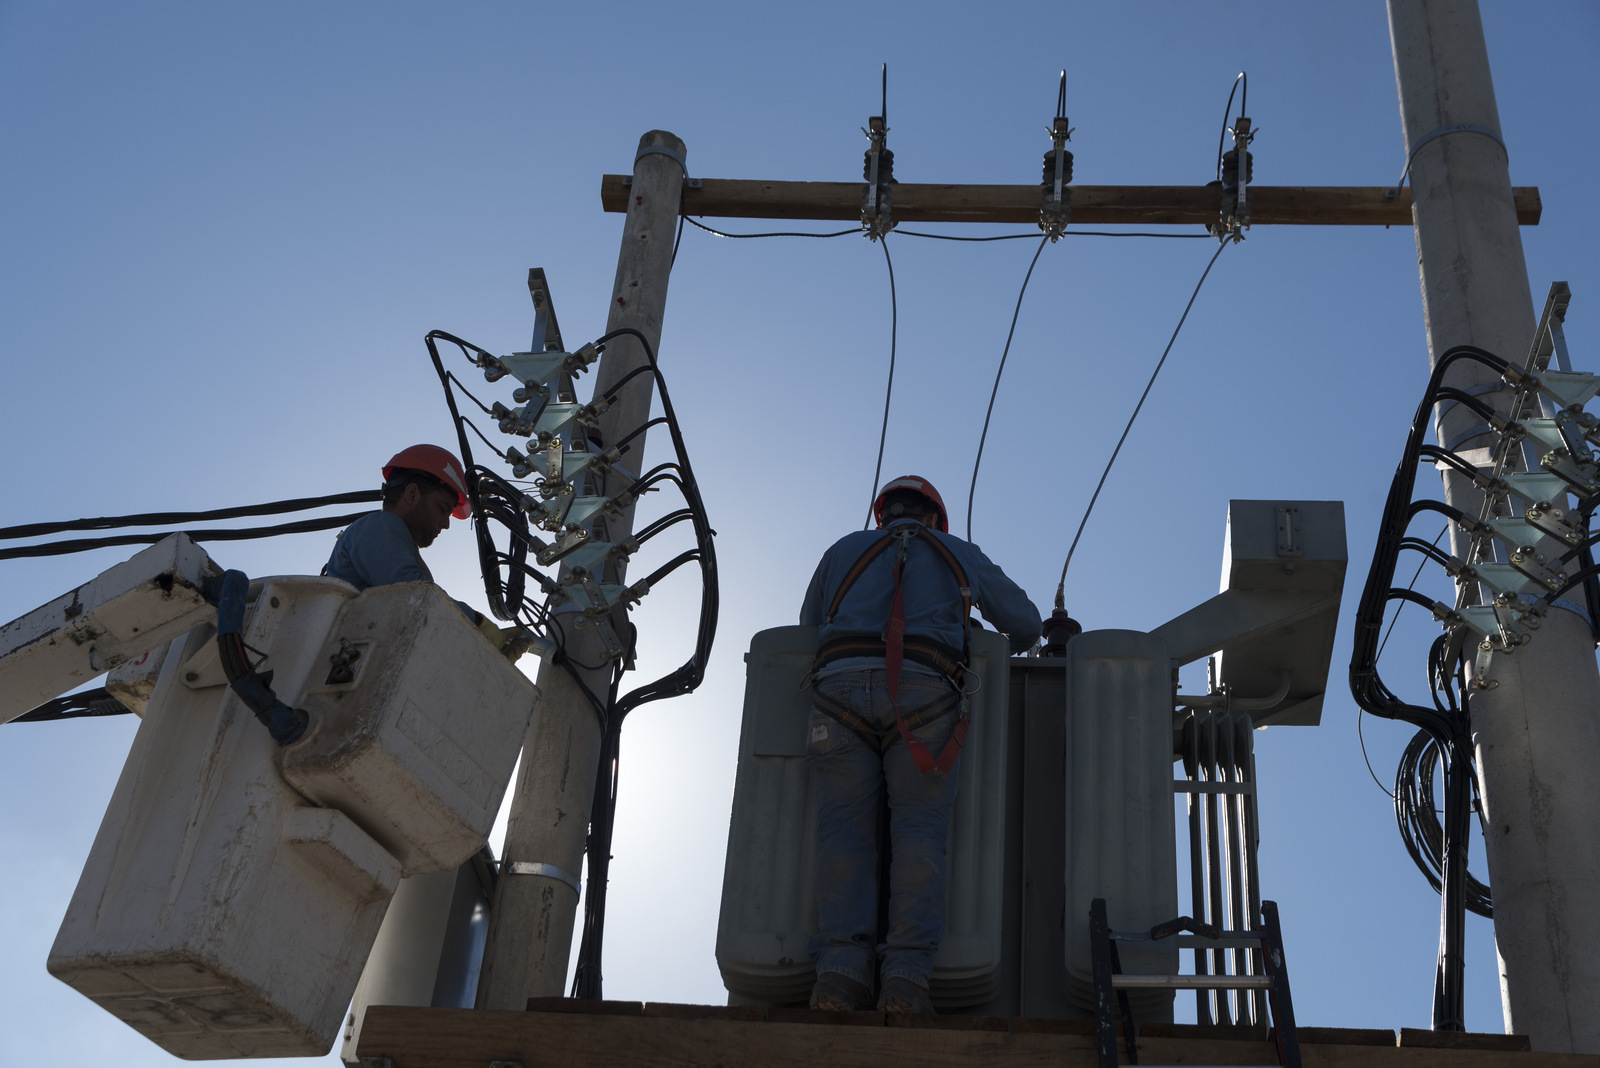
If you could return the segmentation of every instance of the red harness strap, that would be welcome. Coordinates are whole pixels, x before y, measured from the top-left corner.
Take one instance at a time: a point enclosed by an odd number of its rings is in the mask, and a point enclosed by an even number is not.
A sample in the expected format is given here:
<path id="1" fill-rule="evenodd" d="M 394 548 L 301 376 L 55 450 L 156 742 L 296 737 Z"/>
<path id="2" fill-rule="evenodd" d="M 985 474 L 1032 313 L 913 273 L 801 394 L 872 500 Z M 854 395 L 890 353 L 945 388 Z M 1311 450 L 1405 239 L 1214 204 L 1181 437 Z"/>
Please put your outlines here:
<path id="1" fill-rule="evenodd" d="M 953 767 L 963 744 L 968 726 L 966 714 L 960 715 L 950 738 L 937 758 L 933 758 L 926 746 L 915 737 L 898 707 L 898 688 L 904 659 L 906 618 L 902 586 L 910 537 L 923 535 L 954 572 L 962 596 L 963 608 L 964 640 L 970 632 L 971 591 L 966 576 L 951 552 L 920 524 L 890 532 L 868 548 L 850 569 L 830 605 L 827 618 L 830 623 L 847 592 L 869 563 L 885 549 L 892 538 L 900 541 L 893 572 L 894 582 L 893 598 L 884 638 L 887 688 L 895 711 L 898 730 L 920 772 L 925 775 L 935 770 L 946 775 Z"/>
<path id="2" fill-rule="evenodd" d="M 953 767 L 964 742 L 968 721 L 965 715 L 959 715 L 950 738 L 935 761 L 926 746 L 914 735 L 898 707 L 898 686 L 903 662 L 905 627 L 905 614 L 902 582 L 905 566 L 905 544 L 903 543 L 894 570 L 894 596 L 885 636 L 887 688 L 895 710 L 897 728 L 920 773 L 926 775 L 935 770 L 946 775 Z"/>

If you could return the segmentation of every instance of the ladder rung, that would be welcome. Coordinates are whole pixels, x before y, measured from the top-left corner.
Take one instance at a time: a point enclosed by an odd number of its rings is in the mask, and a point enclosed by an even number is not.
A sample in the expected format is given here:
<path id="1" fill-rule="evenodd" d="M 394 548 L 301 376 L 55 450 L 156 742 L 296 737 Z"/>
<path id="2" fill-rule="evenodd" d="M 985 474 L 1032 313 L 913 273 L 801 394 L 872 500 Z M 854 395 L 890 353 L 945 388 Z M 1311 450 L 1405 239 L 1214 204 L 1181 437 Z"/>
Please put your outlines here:
<path id="1" fill-rule="evenodd" d="M 1198 935 L 1182 934 L 1175 937 L 1180 949 L 1244 949 L 1263 950 L 1263 940 L 1262 936 L 1234 935 L 1225 935 L 1221 938 L 1211 939 Z"/>
<path id="2" fill-rule="evenodd" d="M 1192 975 L 1131 974 L 1110 976 L 1113 989 L 1147 989 L 1154 988 L 1224 990 L 1271 989 L 1272 981 L 1269 976 L 1237 975 Z"/>

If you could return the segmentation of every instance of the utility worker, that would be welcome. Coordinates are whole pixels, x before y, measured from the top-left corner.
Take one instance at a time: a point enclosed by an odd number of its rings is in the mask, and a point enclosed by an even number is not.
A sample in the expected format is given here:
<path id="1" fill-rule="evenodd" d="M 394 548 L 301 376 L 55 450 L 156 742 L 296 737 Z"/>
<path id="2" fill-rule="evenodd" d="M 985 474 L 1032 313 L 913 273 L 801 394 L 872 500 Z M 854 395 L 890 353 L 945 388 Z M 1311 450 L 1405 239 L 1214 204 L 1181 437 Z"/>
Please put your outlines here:
<path id="1" fill-rule="evenodd" d="M 322 574 L 346 581 L 361 591 L 376 586 L 418 581 L 433 582 L 433 576 L 418 551 L 432 544 L 453 518 L 466 520 L 473 510 L 467 492 L 464 468 L 452 452 L 431 444 L 417 444 L 398 452 L 383 468 L 382 509 L 354 520 L 339 536 Z M 501 628 L 463 602 L 455 602 L 461 610 L 492 642 L 513 660 L 527 649 L 532 636 L 520 627 Z"/>
<path id="2" fill-rule="evenodd" d="M 947 513 L 937 489 L 919 476 L 906 476 L 887 482 L 873 506 L 879 532 L 857 531 L 839 540 L 824 554 L 807 591 L 799 622 L 819 627 L 807 753 L 817 807 L 817 894 L 819 931 L 809 948 L 818 974 L 810 1005 L 818 1009 L 932 1014 L 928 987 L 933 958 L 945 928 L 946 855 L 949 821 L 958 788 L 958 755 L 966 730 L 965 696 L 979 681 L 964 682 L 970 607 L 975 605 L 1007 636 L 1013 653 L 1027 650 L 1040 635 L 1040 615 L 1025 593 L 974 545 L 949 534 Z M 885 791 L 890 815 L 890 864 L 887 929 L 874 946 L 879 894 L 876 831 Z"/>

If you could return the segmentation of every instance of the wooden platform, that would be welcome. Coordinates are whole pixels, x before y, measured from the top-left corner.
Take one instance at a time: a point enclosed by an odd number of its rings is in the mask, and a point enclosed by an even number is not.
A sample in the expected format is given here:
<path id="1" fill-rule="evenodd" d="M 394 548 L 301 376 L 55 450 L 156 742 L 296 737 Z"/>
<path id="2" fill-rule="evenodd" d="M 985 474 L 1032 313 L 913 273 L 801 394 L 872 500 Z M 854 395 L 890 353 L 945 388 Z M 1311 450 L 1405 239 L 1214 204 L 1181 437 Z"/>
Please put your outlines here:
<path id="1" fill-rule="evenodd" d="M 487 1068 L 494 1061 L 554 1068 L 895 1068 L 1096 1068 L 1093 1026 L 1091 1022 L 976 1016 L 887 1017 L 879 1013 L 826 1013 L 803 1010 L 543 999 L 527 1012 L 387 1007 L 369 1008 L 361 1033 L 358 1055 L 388 1058 L 394 1068 Z M 1600 1068 L 1600 1056 L 1529 1053 L 1526 1037 L 1489 1034 L 1443 1035 L 1431 1032 L 1302 1027 L 1299 1031 L 1304 1068 Z M 1275 1065 L 1276 1048 L 1262 1029 L 1149 1024 L 1142 1027 L 1136 1045 L 1143 1065 Z"/>

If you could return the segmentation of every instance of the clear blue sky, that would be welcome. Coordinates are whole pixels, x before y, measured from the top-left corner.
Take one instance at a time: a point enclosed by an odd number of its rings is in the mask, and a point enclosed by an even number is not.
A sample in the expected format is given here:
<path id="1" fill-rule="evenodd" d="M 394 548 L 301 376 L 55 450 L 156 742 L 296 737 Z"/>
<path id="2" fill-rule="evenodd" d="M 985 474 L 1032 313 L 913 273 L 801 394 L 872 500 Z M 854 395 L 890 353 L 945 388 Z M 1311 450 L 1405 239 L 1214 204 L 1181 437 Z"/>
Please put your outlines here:
<path id="1" fill-rule="evenodd" d="M 1034 182 L 1063 66 L 1081 184 L 1201 184 L 1210 177 L 1222 108 L 1234 73 L 1248 69 L 1260 184 L 1378 186 L 1394 182 L 1404 158 L 1383 4 L 1220 3 L 811 5 L 769 15 L 750 5 L 0 3 L 0 320 L 11 356 L 0 400 L 0 524 L 160 509 L 196 509 L 372 487 L 382 460 L 412 440 L 450 441 L 450 426 L 420 338 L 437 326 L 504 352 L 527 345 L 526 268 L 545 267 L 569 343 L 603 331 L 621 220 L 599 210 L 600 175 L 628 171 L 639 134 L 660 127 L 684 138 L 696 176 L 854 180 L 885 59 L 897 173 L 904 182 Z M 1303 1024 L 1427 1026 L 1438 902 L 1403 854 L 1386 799 L 1364 768 L 1342 666 L 1380 504 L 1427 371 L 1414 246 L 1409 229 L 1259 228 L 1220 259 L 1097 508 L 1067 586 L 1071 610 L 1090 627 L 1153 628 L 1216 592 L 1228 498 L 1343 499 L 1347 506 L 1351 577 L 1322 726 L 1260 734 L 1263 890 L 1281 903 Z M 866 508 L 887 360 L 889 317 L 882 251 L 862 240 L 729 242 L 688 231 L 673 276 L 661 353 L 720 540 L 724 614 L 711 673 L 699 694 L 639 712 L 626 731 L 605 977 L 610 997 L 713 1002 L 723 997 L 712 952 L 742 687 L 741 653 L 753 631 L 791 622 L 815 560 Z M 990 437 L 974 530 L 977 541 L 1047 608 L 1071 530 L 1212 246 L 1204 242 L 1075 239 L 1045 249 L 1024 305 Z M 45 973 L 43 962 L 137 725 L 131 718 L 0 729 L 0 1063 L 172 1060 Z M 1554 278 L 1573 285 L 1569 336 L 1577 368 L 1600 369 L 1600 214 L 1593 201 L 1600 14 L 1592 4 L 1494 2 L 1483 11 L 1514 183 L 1541 187 L 1545 217 L 1523 233 L 1536 303 Z M 960 520 L 984 403 L 1032 242 L 968 245 L 896 239 L 900 363 L 884 473 L 919 472 L 943 487 Z M 0 620 L 22 614 L 124 557 L 116 551 L 0 565 Z M 217 560 L 254 574 L 316 571 L 332 535 L 213 547 Z M 655 593 L 640 613 L 645 672 L 680 660 L 692 590 Z M 1501 1027 L 1490 925 L 1470 916 L 1468 1026 Z M 472 539 L 458 527 L 428 552 L 440 582 L 481 604 Z M 1420 686 L 1427 620 L 1402 621 L 1384 664 Z M 1386 782 L 1408 730 L 1368 722 L 1367 745 Z"/>

